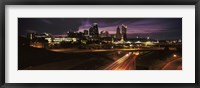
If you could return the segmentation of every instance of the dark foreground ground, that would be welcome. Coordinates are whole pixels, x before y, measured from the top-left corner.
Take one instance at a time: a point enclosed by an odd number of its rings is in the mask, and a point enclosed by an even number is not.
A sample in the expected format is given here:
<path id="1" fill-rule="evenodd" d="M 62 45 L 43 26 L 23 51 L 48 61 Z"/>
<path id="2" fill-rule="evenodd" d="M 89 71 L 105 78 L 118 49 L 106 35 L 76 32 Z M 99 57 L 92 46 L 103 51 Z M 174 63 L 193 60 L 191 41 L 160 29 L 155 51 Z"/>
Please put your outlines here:
<path id="1" fill-rule="evenodd" d="M 34 48 L 26 47 L 21 48 L 19 49 L 18 64 L 18 68 L 19 70 L 26 69 L 44 70 L 59 70 L 64 69 L 62 70 L 69 69 L 77 69 L 77 66 L 81 65 L 85 63 L 89 63 L 88 64 L 80 67 L 79 69 L 94 69 L 99 67 L 105 64 L 107 64 L 113 62 L 113 59 L 106 53 L 94 53 L 96 52 L 90 53 L 71 53 L 65 54 L 67 53 L 62 53 L 54 52 L 43 49 Z"/>

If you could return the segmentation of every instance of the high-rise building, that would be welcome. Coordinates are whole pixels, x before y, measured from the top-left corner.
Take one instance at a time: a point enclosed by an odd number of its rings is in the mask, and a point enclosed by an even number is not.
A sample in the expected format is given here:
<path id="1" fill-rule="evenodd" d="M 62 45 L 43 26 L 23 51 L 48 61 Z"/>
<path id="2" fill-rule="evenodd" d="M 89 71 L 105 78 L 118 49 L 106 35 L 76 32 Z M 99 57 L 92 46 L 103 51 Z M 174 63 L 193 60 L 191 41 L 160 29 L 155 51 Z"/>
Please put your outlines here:
<path id="1" fill-rule="evenodd" d="M 107 37 L 109 36 L 109 32 L 107 31 L 105 31 L 106 38 Z"/>
<path id="2" fill-rule="evenodd" d="M 68 37 L 73 38 L 83 38 L 84 34 L 85 33 L 79 32 L 69 32 L 68 35 Z"/>
<path id="3" fill-rule="evenodd" d="M 35 38 L 35 33 L 28 33 L 27 36 L 28 39 L 31 40 Z"/>
<path id="4" fill-rule="evenodd" d="M 103 38 L 104 37 L 108 37 L 109 36 L 109 32 L 107 31 L 101 31 L 100 33 L 100 37 Z"/>
<path id="5" fill-rule="evenodd" d="M 120 27 L 118 25 L 116 33 L 116 39 L 121 39 Z"/>
<path id="6" fill-rule="evenodd" d="M 98 24 L 96 23 L 92 23 L 94 24 L 90 27 L 89 31 L 89 35 L 92 37 L 97 38 L 99 37 Z"/>
<path id="7" fill-rule="evenodd" d="M 126 27 L 123 23 L 122 25 L 122 35 L 125 41 L 126 39 L 127 41 L 127 25 Z"/>
<path id="8" fill-rule="evenodd" d="M 89 31 L 88 30 L 84 30 L 84 35 L 86 35 L 84 36 L 89 35 Z"/>
<path id="9" fill-rule="evenodd" d="M 105 31 L 101 31 L 100 33 L 100 37 L 105 37 L 104 32 Z"/>

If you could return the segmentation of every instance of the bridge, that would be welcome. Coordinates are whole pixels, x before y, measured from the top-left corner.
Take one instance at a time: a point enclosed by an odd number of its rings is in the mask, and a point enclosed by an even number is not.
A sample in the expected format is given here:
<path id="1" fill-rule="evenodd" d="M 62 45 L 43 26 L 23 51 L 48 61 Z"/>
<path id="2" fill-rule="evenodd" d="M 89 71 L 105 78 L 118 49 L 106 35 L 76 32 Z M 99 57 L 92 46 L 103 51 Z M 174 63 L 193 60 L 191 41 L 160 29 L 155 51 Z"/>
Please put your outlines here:
<path id="1" fill-rule="evenodd" d="M 164 47 L 153 47 L 151 48 L 135 48 L 121 49 L 80 49 L 76 48 L 64 49 L 48 49 L 51 51 L 55 52 L 70 53 L 75 53 L 90 52 L 106 52 L 121 51 L 161 51 L 165 49 Z M 169 48 L 169 50 L 178 50 L 175 48 Z"/>

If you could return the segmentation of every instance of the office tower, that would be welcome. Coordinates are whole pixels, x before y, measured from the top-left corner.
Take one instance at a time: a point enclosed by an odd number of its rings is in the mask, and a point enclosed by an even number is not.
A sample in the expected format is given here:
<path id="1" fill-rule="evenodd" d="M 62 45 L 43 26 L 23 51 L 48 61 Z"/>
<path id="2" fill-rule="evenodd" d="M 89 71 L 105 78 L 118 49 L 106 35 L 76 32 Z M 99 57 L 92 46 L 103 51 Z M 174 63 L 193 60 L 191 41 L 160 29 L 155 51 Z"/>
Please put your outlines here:
<path id="1" fill-rule="evenodd" d="M 104 37 L 108 37 L 109 36 L 109 32 L 107 31 L 101 31 L 100 33 L 100 37 L 103 38 Z"/>
<path id="2" fill-rule="evenodd" d="M 98 24 L 96 23 L 92 23 L 94 24 L 90 27 L 89 31 L 89 35 L 94 38 L 98 38 L 99 37 Z"/>
<path id="3" fill-rule="evenodd" d="M 28 33 L 27 36 L 28 39 L 30 40 L 34 39 L 36 34 L 34 33 Z"/>
<path id="4" fill-rule="evenodd" d="M 118 25 L 116 32 L 116 39 L 121 39 L 120 27 Z"/>
<path id="5" fill-rule="evenodd" d="M 127 41 L 127 25 L 126 27 L 123 23 L 122 25 L 122 35 L 125 41 L 126 39 Z"/>
<path id="6" fill-rule="evenodd" d="M 88 30 L 84 30 L 84 35 L 89 35 L 89 31 Z"/>
<path id="7" fill-rule="evenodd" d="M 106 37 L 109 37 L 109 33 L 110 32 L 106 31 L 105 32 Z"/>

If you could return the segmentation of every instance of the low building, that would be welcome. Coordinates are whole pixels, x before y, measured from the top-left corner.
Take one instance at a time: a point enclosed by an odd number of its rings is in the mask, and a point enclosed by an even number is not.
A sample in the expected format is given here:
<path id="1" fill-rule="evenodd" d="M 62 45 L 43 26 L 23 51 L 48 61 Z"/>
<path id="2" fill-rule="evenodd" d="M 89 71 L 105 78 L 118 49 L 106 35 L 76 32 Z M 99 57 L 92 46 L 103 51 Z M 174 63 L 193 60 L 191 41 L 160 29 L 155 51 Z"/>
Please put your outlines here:
<path id="1" fill-rule="evenodd" d="M 78 38 L 54 38 L 52 43 L 56 44 L 60 44 L 62 42 L 77 42 L 78 40 Z"/>

